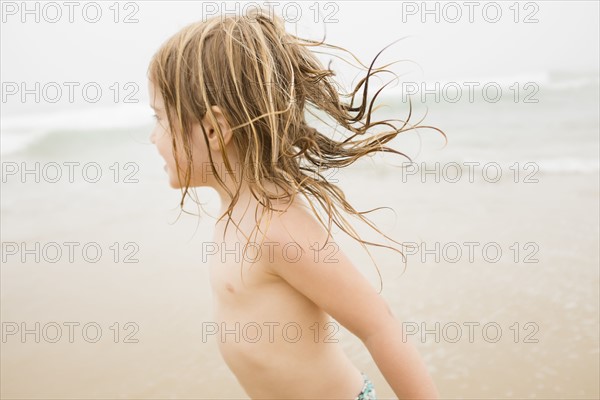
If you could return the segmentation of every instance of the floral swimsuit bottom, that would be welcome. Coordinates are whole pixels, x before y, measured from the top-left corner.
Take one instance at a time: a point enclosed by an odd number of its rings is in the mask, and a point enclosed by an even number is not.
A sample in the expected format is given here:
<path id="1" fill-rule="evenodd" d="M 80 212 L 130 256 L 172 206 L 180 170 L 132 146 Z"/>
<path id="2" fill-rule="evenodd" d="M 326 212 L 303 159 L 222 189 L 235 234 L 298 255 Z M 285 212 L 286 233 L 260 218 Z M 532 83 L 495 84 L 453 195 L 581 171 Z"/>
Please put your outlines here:
<path id="1" fill-rule="evenodd" d="M 362 390 L 355 400 L 377 400 L 376 395 L 376 393 L 373 385 L 371 381 L 370 381 L 365 373 L 361 372 L 364 382 Z"/>

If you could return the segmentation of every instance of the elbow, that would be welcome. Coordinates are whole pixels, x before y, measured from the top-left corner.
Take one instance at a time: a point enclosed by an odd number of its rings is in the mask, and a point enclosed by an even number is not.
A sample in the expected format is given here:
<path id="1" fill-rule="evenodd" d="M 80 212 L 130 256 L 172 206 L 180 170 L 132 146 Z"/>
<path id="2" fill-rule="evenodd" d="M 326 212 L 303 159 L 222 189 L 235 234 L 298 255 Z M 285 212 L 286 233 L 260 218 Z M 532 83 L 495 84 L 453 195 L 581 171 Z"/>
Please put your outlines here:
<path id="1" fill-rule="evenodd" d="M 393 338 L 402 337 L 402 324 L 391 314 L 383 320 L 379 324 L 370 326 L 367 332 L 357 335 L 368 348 L 370 344 L 385 341 L 385 338 Z"/>

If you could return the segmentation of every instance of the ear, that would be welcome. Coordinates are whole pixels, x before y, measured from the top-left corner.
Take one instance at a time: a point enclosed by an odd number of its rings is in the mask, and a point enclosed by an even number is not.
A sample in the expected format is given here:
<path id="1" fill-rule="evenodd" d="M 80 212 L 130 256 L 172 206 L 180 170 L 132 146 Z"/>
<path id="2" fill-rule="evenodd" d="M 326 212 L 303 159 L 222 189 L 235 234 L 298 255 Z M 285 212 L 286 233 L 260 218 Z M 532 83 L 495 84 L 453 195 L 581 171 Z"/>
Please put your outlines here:
<path id="1" fill-rule="evenodd" d="M 220 151 L 217 129 L 217 124 L 223 136 L 224 145 L 226 146 L 232 140 L 232 130 L 221 109 L 217 106 L 212 106 L 211 109 L 213 116 L 216 122 L 211 120 L 207 113 L 202 122 L 205 129 L 211 150 Z"/>

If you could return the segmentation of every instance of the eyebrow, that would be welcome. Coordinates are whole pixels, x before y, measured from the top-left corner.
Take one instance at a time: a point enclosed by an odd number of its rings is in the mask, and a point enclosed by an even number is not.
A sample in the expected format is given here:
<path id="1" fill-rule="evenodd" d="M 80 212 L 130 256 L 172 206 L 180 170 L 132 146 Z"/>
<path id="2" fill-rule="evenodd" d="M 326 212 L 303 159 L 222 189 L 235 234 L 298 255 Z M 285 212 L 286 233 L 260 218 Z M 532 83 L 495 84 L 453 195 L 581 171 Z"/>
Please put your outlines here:
<path id="1" fill-rule="evenodd" d="M 156 111 L 163 111 L 163 110 L 162 108 L 158 108 L 151 104 L 150 103 L 150 107 Z"/>

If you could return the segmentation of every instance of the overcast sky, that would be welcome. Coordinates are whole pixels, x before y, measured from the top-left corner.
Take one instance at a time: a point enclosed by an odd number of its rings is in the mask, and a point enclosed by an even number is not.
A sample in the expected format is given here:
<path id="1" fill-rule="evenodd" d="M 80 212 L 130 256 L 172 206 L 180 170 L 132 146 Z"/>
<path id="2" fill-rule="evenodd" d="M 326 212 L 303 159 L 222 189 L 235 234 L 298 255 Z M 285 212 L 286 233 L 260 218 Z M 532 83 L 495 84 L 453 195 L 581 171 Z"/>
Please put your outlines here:
<path id="1" fill-rule="evenodd" d="M 348 48 L 366 63 L 384 46 L 401 37 L 410 36 L 389 50 L 385 59 L 409 59 L 417 62 L 424 68 L 424 79 L 472 79 L 521 75 L 535 75 L 546 71 L 567 70 L 572 71 L 597 70 L 599 57 L 598 1 L 580 1 L 512 2 L 475 2 L 471 9 L 466 2 L 429 2 L 428 6 L 432 13 L 423 15 L 422 2 L 315 2 L 309 1 L 286 6 L 286 2 L 272 2 L 271 6 L 275 13 L 286 18 L 288 30 L 317 39 L 327 32 L 327 41 Z M 34 12 L 24 14 L 21 2 L 3 1 L 2 9 L 1 48 L 1 82 L 82 82 L 139 82 L 140 88 L 139 99 L 146 101 L 145 75 L 149 59 L 162 42 L 183 26 L 211 13 L 223 11 L 223 2 L 191 2 L 141 1 L 120 3 L 117 11 L 112 2 L 77 2 L 73 10 L 60 1 L 47 6 L 45 2 L 28 2 L 27 7 Z M 44 105 L 24 104 L 11 98 L 1 103 L 3 116 Z M 99 9 L 102 13 L 97 23 L 90 23 Z M 126 17 L 137 22 L 123 23 Z M 227 3 L 228 9 L 233 10 L 236 5 Z M 267 7 L 267 2 L 253 2 Z M 71 9 L 73 22 L 68 22 Z M 296 14 L 299 4 L 302 15 Z M 247 6 L 237 3 L 240 10 Z M 468 21 L 471 10 L 473 22 Z M 497 18 L 498 7 L 502 14 Z"/>

